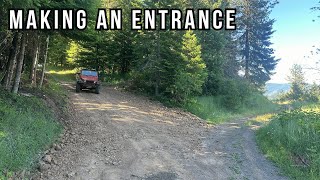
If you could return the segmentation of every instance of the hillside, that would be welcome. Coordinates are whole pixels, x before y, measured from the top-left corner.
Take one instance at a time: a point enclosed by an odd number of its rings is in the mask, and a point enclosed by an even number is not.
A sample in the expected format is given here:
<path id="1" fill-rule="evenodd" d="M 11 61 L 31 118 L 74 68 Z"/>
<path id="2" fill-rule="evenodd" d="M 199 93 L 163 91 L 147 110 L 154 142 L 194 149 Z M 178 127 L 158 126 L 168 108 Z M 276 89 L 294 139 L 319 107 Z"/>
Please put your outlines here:
<path id="1" fill-rule="evenodd" d="M 290 89 L 290 84 L 284 83 L 283 84 L 277 83 L 267 83 L 266 86 L 266 90 L 265 95 L 269 98 L 274 98 L 281 93 L 284 93 L 289 91 Z"/>

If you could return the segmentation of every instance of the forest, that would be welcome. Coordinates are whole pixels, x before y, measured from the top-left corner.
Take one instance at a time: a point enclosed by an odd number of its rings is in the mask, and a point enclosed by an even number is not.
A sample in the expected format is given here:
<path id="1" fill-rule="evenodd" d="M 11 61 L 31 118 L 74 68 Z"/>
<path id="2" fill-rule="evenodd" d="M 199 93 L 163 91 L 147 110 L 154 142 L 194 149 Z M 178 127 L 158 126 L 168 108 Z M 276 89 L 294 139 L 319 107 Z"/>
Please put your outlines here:
<path id="1" fill-rule="evenodd" d="M 176 104 L 184 104 L 193 97 L 201 95 L 218 95 L 222 94 L 229 95 L 228 91 L 237 90 L 240 86 L 254 89 L 262 88 L 265 82 L 269 80 L 278 60 L 273 55 L 270 39 L 273 32 L 272 25 L 274 20 L 269 18 L 269 14 L 276 2 L 258 1 L 256 3 L 224 1 L 213 2 L 209 1 L 127 1 L 94 1 L 89 3 L 82 1 L 59 2 L 43 1 L 26 1 L 22 2 L 6 1 L 2 7 L 2 17 L 8 17 L 8 9 L 13 7 L 42 9 L 60 7 L 79 9 L 85 7 L 89 17 L 88 28 L 84 31 L 77 30 L 71 31 L 8 31 L 8 19 L 3 18 L 1 24 L 1 35 L 2 39 L 1 48 L 1 84 L 7 90 L 17 93 L 20 83 L 22 74 L 27 76 L 27 83 L 34 87 L 42 86 L 47 64 L 51 66 L 68 67 L 79 67 L 97 69 L 105 79 L 120 78 L 126 80 L 131 89 L 143 92 L 169 101 Z M 158 30 L 154 31 L 146 30 L 132 31 L 130 27 L 130 9 L 138 8 L 142 9 L 161 8 L 171 9 L 176 8 L 185 9 L 192 8 L 196 9 L 205 8 L 211 9 L 218 8 L 225 9 L 232 6 L 238 10 L 236 23 L 238 27 L 236 31 L 199 31 L 195 30 L 175 31 L 160 31 L 159 23 L 156 24 Z M 102 7 L 110 9 L 120 7 L 123 11 L 123 29 L 119 31 L 94 31 L 96 10 Z M 230 81 L 235 84 L 233 88 L 225 87 Z M 243 79 L 246 85 L 238 84 L 239 79 Z M 255 25 L 257 21 L 261 22 L 259 26 Z M 51 23 L 56 20 L 48 18 Z M 74 52 L 69 51 L 72 45 Z M 265 11 L 266 7 L 270 11 Z M 37 72 L 41 72 L 37 77 Z"/>
<path id="2" fill-rule="evenodd" d="M 61 114 L 66 112 L 69 96 L 61 85 L 67 82 L 75 83 L 75 73 L 82 69 L 90 69 L 98 71 L 103 88 L 116 87 L 134 94 L 145 96 L 154 101 L 160 102 L 166 107 L 179 108 L 205 120 L 209 124 L 215 125 L 241 118 L 251 118 L 246 125 L 263 126 L 257 132 L 257 139 L 260 150 L 279 166 L 289 177 L 315 179 L 320 178 L 320 158 L 319 133 L 319 112 L 320 90 L 318 83 L 308 84 L 304 76 L 304 68 L 299 65 L 292 66 L 289 77 L 290 91 L 279 95 L 272 101 L 264 96 L 266 84 L 271 78 L 280 59 L 276 58 L 271 39 L 276 31 L 273 26 L 276 20 L 269 15 L 279 2 L 275 0 L 117 0 L 60 0 L 56 1 L 46 0 L 0 0 L 0 56 L 0 179 L 13 176 L 14 172 L 33 167 L 39 154 L 57 141 L 66 124 L 55 121 L 55 114 L 48 110 L 42 101 L 50 98 L 62 109 Z M 209 12 L 203 9 L 215 10 L 231 17 L 232 13 L 226 11 L 236 9 L 235 22 L 222 19 L 214 15 L 205 17 Z M 55 14 L 62 15 L 61 11 L 44 12 L 44 9 L 67 9 L 73 13 L 73 23 L 67 12 L 59 18 L 55 18 Z M 154 12 L 155 18 L 150 17 L 154 13 L 146 11 L 151 9 L 179 10 L 175 17 L 170 13 L 158 13 Z M 142 9 L 141 14 L 136 20 L 133 27 L 132 9 Z M 192 8 L 195 21 L 190 22 L 190 17 L 183 14 Z M 320 1 L 316 7 L 310 7 L 310 11 L 320 12 Z M 122 23 L 117 15 L 117 9 L 121 9 Z M 103 9 L 104 14 L 97 13 L 99 9 Z M 9 9 L 22 9 L 22 11 L 13 11 Z M 17 16 L 10 16 L 10 12 Z"/>

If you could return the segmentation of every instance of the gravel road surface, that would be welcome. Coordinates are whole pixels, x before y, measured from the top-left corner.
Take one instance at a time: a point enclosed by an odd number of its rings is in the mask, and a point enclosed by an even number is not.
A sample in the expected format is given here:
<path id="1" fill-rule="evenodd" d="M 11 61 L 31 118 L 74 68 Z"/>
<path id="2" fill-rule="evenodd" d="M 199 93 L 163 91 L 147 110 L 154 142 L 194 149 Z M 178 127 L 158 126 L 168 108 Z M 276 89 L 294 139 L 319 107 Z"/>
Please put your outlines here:
<path id="1" fill-rule="evenodd" d="M 99 95 L 88 92 L 75 93 L 73 86 L 69 84 L 65 86 L 70 91 L 69 96 L 72 105 L 70 117 L 66 120 L 67 129 L 59 144 L 55 145 L 47 154 L 40 166 L 39 172 L 35 175 L 36 179 L 66 179 L 93 180 L 97 179 L 106 180 L 144 180 L 166 180 L 183 179 L 188 180 L 239 179 L 266 180 L 285 179 L 273 165 L 259 152 L 254 139 L 254 130 L 244 125 L 246 119 L 241 119 L 231 123 L 227 123 L 213 127 L 208 126 L 204 121 L 189 113 L 176 109 L 167 108 L 160 104 L 139 96 L 110 87 L 104 87 Z"/>

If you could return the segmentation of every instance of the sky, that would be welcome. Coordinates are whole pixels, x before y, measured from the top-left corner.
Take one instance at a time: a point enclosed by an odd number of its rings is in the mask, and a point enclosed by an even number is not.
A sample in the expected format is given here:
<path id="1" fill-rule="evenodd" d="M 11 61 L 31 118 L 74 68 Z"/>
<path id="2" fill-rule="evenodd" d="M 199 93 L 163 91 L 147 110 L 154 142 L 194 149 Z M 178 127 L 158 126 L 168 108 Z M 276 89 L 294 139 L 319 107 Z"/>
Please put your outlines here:
<path id="1" fill-rule="evenodd" d="M 276 20 L 273 27 L 275 31 L 271 40 L 273 43 L 273 47 L 275 50 L 275 57 L 281 59 L 275 71 L 277 73 L 271 77 L 270 83 L 286 83 L 287 76 L 290 74 L 289 71 L 293 64 L 299 64 L 305 67 L 315 67 L 316 58 L 320 60 L 320 56 L 311 55 L 311 51 L 315 50 L 315 46 L 320 48 L 320 18 L 316 17 L 320 15 L 320 11 L 316 12 L 311 10 L 310 8 L 316 6 L 319 0 L 279 0 L 279 2 L 273 10 L 270 17 Z M 315 81 L 320 82 L 320 74 L 316 75 L 316 73 L 308 69 L 304 69 L 306 79 L 308 83 L 312 83 Z"/>

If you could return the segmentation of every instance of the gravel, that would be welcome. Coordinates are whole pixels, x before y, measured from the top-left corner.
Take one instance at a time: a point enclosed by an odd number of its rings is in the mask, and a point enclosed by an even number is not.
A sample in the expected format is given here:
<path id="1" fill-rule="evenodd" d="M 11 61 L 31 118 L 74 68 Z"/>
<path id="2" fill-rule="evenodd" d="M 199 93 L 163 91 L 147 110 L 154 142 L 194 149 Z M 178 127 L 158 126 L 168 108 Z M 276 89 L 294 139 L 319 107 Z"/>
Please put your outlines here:
<path id="1" fill-rule="evenodd" d="M 254 140 L 254 131 L 243 125 L 246 120 L 240 120 L 235 123 L 228 123 L 214 127 L 209 127 L 204 121 L 193 115 L 178 109 L 167 108 L 156 102 L 151 101 L 144 97 L 139 96 L 110 87 L 104 87 L 99 95 L 86 91 L 76 94 L 73 85 L 65 87 L 70 91 L 69 95 L 72 105 L 70 109 L 71 115 L 66 120 L 67 130 L 61 138 L 60 144 L 54 145 L 55 153 L 49 155 L 57 165 L 49 167 L 50 158 L 47 157 L 35 179 L 140 179 L 200 179 L 286 179 L 278 171 L 259 151 Z"/>

